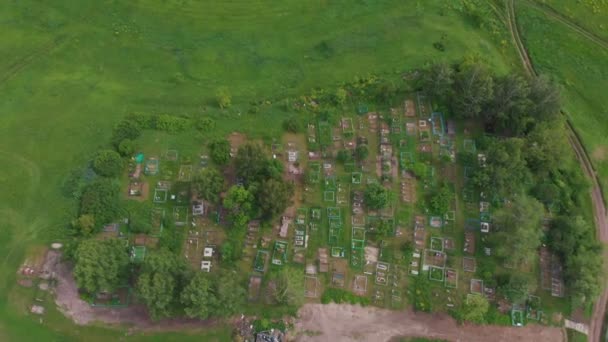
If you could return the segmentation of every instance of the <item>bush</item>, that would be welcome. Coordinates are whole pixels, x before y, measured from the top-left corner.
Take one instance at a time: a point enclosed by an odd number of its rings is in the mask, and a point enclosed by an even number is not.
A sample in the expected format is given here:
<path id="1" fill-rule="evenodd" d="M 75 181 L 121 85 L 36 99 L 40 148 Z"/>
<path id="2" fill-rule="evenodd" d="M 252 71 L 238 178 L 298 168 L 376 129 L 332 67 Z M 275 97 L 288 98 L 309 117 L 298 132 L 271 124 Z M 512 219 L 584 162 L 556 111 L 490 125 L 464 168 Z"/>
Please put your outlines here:
<path id="1" fill-rule="evenodd" d="M 186 118 L 165 114 L 159 115 L 156 119 L 156 129 L 161 131 L 165 131 L 171 133 L 175 133 L 183 131 L 190 126 L 190 120 Z"/>
<path id="2" fill-rule="evenodd" d="M 230 158 L 230 144 L 227 140 L 223 139 L 218 140 L 214 141 L 209 144 L 210 154 L 211 159 L 218 165 L 223 165 L 227 164 Z"/>
<path id="3" fill-rule="evenodd" d="M 369 298 L 365 297 L 361 297 L 357 296 L 350 292 L 340 289 L 333 288 L 329 288 L 325 290 L 321 298 L 321 303 L 326 304 L 333 302 L 338 304 L 342 303 L 357 304 L 364 306 L 371 304 Z"/>
<path id="4" fill-rule="evenodd" d="M 107 177 L 114 177 L 118 176 L 121 172 L 123 167 L 123 162 L 120 155 L 116 152 L 112 150 L 103 150 L 98 152 L 93 161 L 92 165 L 95 172 L 99 175 Z"/>
<path id="5" fill-rule="evenodd" d="M 118 152 L 119 152 L 121 156 L 126 157 L 132 156 L 135 152 L 136 146 L 134 141 L 130 139 L 124 139 L 119 143 L 118 148 Z"/>
<path id="6" fill-rule="evenodd" d="M 294 133 L 298 133 L 300 130 L 300 125 L 296 118 L 295 117 L 291 117 L 283 121 L 283 129 L 288 132 Z"/>

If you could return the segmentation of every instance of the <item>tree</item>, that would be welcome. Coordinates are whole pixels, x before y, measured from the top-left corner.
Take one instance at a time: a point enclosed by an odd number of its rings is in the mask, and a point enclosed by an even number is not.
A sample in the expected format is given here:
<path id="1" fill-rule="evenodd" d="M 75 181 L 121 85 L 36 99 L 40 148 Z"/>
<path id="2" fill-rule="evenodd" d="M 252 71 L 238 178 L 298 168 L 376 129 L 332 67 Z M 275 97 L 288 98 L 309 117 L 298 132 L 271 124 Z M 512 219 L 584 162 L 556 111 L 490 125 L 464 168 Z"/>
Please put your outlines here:
<path id="1" fill-rule="evenodd" d="M 454 84 L 454 92 L 452 98 L 452 102 L 455 114 L 462 118 L 478 118 L 481 112 L 485 107 L 493 98 L 493 79 L 492 75 L 484 65 L 474 61 L 465 61 L 459 67 Z"/>
<path id="2" fill-rule="evenodd" d="M 282 180 L 273 179 L 271 178 L 262 183 L 257 193 L 257 202 L 263 217 L 268 219 L 280 214 L 291 204 L 291 199 L 294 193 L 293 185 Z"/>
<path id="3" fill-rule="evenodd" d="M 170 315 L 170 308 L 175 299 L 176 283 L 175 278 L 169 274 L 157 272 L 145 273 L 141 273 L 137 281 L 136 288 L 137 295 L 147 307 L 152 318 L 157 319 L 162 317 L 166 317 Z"/>
<path id="4" fill-rule="evenodd" d="M 523 133 L 532 122 L 529 112 L 532 104 L 529 98 L 530 91 L 530 87 L 526 78 L 516 74 L 509 74 L 499 78 L 498 77 L 494 83 L 493 100 L 487 111 L 486 118 L 486 122 L 497 122 L 501 128 L 505 128 L 513 131 L 516 133 Z"/>
<path id="5" fill-rule="evenodd" d="M 302 271 L 298 269 L 285 266 L 280 270 L 276 280 L 276 285 L 275 298 L 278 303 L 294 307 L 298 307 L 302 305 L 304 301 L 304 295 L 305 291 L 304 284 L 304 275 Z"/>
<path id="6" fill-rule="evenodd" d="M 488 300 L 484 297 L 480 295 L 471 295 L 466 297 L 467 298 L 463 307 L 462 314 L 462 320 L 468 321 L 479 324 L 485 323 L 485 316 L 489 309 L 489 304 Z"/>
<path id="7" fill-rule="evenodd" d="M 105 240 L 93 239 L 81 241 L 76 250 L 75 255 L 76 262 L 73 273 L 78 287 L 90 293 L 96 293 L 102 291 L 113 291 L 118 286 L 126 280 L 129 261 L 128 254 L 123 242 L 117 239 L 109 239 Z"/>
<path id="8" fill-rule="evenodd" d="M 224 179 L 220 172 L 217 169 L 210 167 L 203 169 L 196 175 L 195 174 L 193 185 L 197 192 L 198 196 L 210 202 L 214 203 L 218 203 L 220 194 L 224 188 Z"/>
<path id="9" fill-rule="evenodd" d="M 527 147 L 524 151 L 524 155 L 528 166 L 539 178 L 544 178 L 550 173 L 561 168 L 568 163 L 569 155 L 569 145 L 563 143 L 568 140 L 561 121 L 557 121 L 551 122 L 542 122 L 537 124 L 527 137 Z"/>
<path id="10" fill-rule="evenodd" d="M 231 149 L 230 144 L 227 140 L 223 139 L 219 139 L 211 142 L 208 146 L 210 150 L 210 157 L 216 164 L 221 166 L 227 164 L 230 159 L 230 151 Z"/>
<path id="11" fill-rule="evenodd" d="M 231 97 L 229 92 L 227 88 L 223 87 L 222 87 L 217 90 L 216 95 L 216 100 L 220 108 L 223 109 L 227 108 L 231 106 Z"/>
<path id="12" fill-rule="evenodd" d="M 234 185 L 228 191 L 223 201 L 223 206 L 230 211 L 230 218 L 234 227 L 239 228 L 244 228 L 250 219 L 252 213 L 254 201 L 254 197 L 244 186 Z"/>
<path id="13" fill-rule="evenodd" d="M 187 316 L 191 318 L 207 319 L 215 310 L 214 309 L 218 307 L 216 297 L 212 287 L 212 283 L 208 276 L 201 272 L 197 272 L 184 289 L 181 294 L 181 302 L 184 306 L 184 310 Z"/>
<path id="14" fill-rule="evenodd" d="M 126 139 L 135 140 L 141 135 L 141 131 L 142 127 L 137 121 L 130 119 L 125 119 L 118 124 L 114 127 L 111 139 L 113 146 L 118 147 L 121 142 Z"/>
<path id="15" fill-rule="evenodd" d="M 426 95 L 439 102 L 445 102 L 450 96 L 451 92 L 451 88 L 454 82 L 454 69 L 445 62 L 439 62 L 431 65 L 422 72 L 421 81 L 422 87 Z"/>
<path id="16" fill-rule="evenodd" d="M 483 190 L 492 189 L 493 192 L 503 197 L 510 197 L 514 194 L 519 192 L 528 181 L 530 176 L 522 151 L 524 150 L 525 140 L 518 138 L 510 138 L 502 140 L 494 140 L 489 146 L 486 155 L 486 166 L 477 170 L 473 178 L 473 183 Z"/>
<path id="17" fill-rule="evenodd" d="M 81 196 L 80 211 L 80 215 L 92 215 L 96 223 L 99 225 L 107 224 L 114 220 L 120 213 L 120 209 L 119 204 L 120 200 L 119 196 L 120 190 L 118 184 L 110 179 L 97 179 L 85 187 Z"/>
<path id="18" fill-rule="evenodd" d="M 429 199 L 429 205 L 431 212 L 435 214 L 442 215 L 446 213 L 449 209 L 450 205 L 450 201 L 452 197 L 451 191 L 449 187 L 446 183 L 441 183 L 438 188 L 433 191 Z"/>
<path id="19" fill-rule="evenodd" d="M 533 79 L 530 83 L 530 93 L 529 97 L 532 104 L 533 105 L 530 111 L 534 118 L 541 121 L 550 121 L 556 118 L 559 114 L 561 103 L 560 91 L 556 83 L 544 75 L 542 75 Z"/>
<path id="20" fill-rule="evenodd" d="M 95 229 L 95 221 L 94 216 L 89 214 L 85 214 L 80 216 L 72 221 L 72 226 L 76 232 L 77 235 L 84 237 L 88 237 L 92 235 Z"/>
<path id="21" fill-rule="evenodd" d="M 149 233 L 151 230 L 151 225 L 150 216 L 153 210 L 153 206 L 151 202 L 147 201 L 139 202 L 141 201 L 126 201 L 123 205 L 124 214 L 128 219 L 129 227 L 129 231 L 133 233 Z"/>
<path id="22" fill-rule="evenodd" d="M 368 145 L 358 145 L 355 150 L 355 155 L 358 160 L 361 161 L 365 160 L 368 156 L 369 154 L 369 150 L 367 146 Z"/>
<path id="23" fill-rule="evenodd" d="M 343 88 L 341 87 L 336 89 L 335 97 L 335 101 L 337 105 L 341 106 L 345 104 L 348 94 L 348 92 Z"/>
<path id="24" fill-rule="evenodd" d="M 237 176 L 243 179 L 246 184 L 257 182 L 264 178 L 267 173 L 266 168 L 269 162 L 262 149 L 259 145 L 253 144 L 245 144 L 239 148 L 235 160 L 235 164 Z"/>
<path id="25" fill-rule="evenodd" d="M 535 260 L 537 250 L 540 246 L 543 233 L 541 227 L 544 209 L 542 204 L 533 198 L 524 195 L 520 195 L 515 197 L 513 201 L 497 211 L 494 215 L 494 224 L 497 230 L 491 237 L 491 241 L 494 246 L 494 254 L 500 258 L 511 261 L 517 265 Z"/>
<path id="26" fill-rule="evenodd" d="M 112 150 L 102 150 L 97 153 L 93 161 L 93 168 L 96 173 L 102 176 L 109 177 L 114 177 L 118 176 L 121 172 L 123 168 L 123 162 L 120 155 L 116 152 Z"/>
<path id="27" fill-rule="evenodd" d="M 242 309 L 246 302 L 247 292 L 245 288 L 240 282 L 239 278 L 234 271 L 225 271 L 220 276 L 215 283 L 215 290 L 217 305 L 214 314 L 218 316 L 230 316 L 235 314 Z"/>
<path id="28" fill-rule="evenodd" d="M 367 206 L 371 209 L 379 209 L 383 208 L 387 206 L 389 202 L 389 190 L 378 184 L 374 183 L 368 186 L 365 190 L 364 195 L 364 199 Z"/>
<path id="29" fill-rule="evenodd" d="M 130 139 L 124 139 L 119 143 L 118 148 L 118 152 L 119 152 L 121 156 L 126 157 L 132 156 L 135 152 L 136 146 L 134 141 Z"/>
<path id="30" fill-rule="evenodd" d="M 534 293 L 537 289 L 536 277 L 529 273 L 516 272 L 506 275 L 507 282 L 502 281 L 498 290 L 512 302 L 518 304 L 523 304 L 527 300 L 530 293 Z"/>
<path id="31" fill-rule="evenodd" d="M 339 151 L 338 152 L 336 158 L 337 161 L 344 164 L 345 163 L 352 161 L 352 152 L 349 150 L 344 149 Z"/>
<path id="32" fill-rule="evenodd" d="M 298 133 L 300 130 L 300 125 L 296 117 L 292 116 L 283 121 L 283 129 L 288 132 L 293 133 Z"/>

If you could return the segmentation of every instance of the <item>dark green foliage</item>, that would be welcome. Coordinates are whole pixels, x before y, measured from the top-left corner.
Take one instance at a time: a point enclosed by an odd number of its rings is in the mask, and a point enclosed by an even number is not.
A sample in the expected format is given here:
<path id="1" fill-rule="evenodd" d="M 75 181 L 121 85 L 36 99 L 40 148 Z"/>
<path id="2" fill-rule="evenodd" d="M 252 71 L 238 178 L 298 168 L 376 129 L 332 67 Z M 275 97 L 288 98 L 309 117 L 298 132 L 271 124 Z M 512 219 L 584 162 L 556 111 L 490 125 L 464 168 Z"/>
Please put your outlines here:
<path id="1" fill-rule="evenodd" d="M 129 261 L 128 254 L 123 241 L 116 239 L 98 240 L 100 239 L 90 239 L 81 242 L 75 252 L 74 258 L 76 262 L 74 269 L 74 276 L 79 287 L 92 294 L 102 291 L 106 291 L 111 292 L 127 280 L 128 268 Z"/>
<path id="2" fill-rule="evenodd" d="M 458 117 L 465 118 L 478 118 L 482 111 L 493 98 L 493 87 L 494 83 L 492 75 L 485 65 L 474 61 L 465 61 L 460 65 L 455 77 L 454 90 L 451 102 L 455 113 Z"/>
<path id="3" fill-rule="evenodd" d="M 174 221 L 170 218 L 166 217 L 163 221 L 163 231 L 160 237 L 159 242 L 159 247 L 167 249 L 174 253 L 179 254 L 183 247 L 183 243 L 186 233 L 184 228 L 175 226 Z"/>
<path id="4" fill-rule="evenodd" d="M 425 93 L 435 101 L 444 102 L 451 96 L 452 88 L 454 81 L 454 71 L 451 66 L 444 62 L 439 62 L 431 65 L 424 70 L 420 82 Z"/>
<path id="5" fill-rule="evenodd" d="M 172 115 L 164 114 L 156 117 L 155 127 L 157 130 L 164 131 L 170 133 L 175 133 L 183 131 L 190 127 L 191 123 L 189 119 Z"/>
<path id="6" fill-rule="evenodd" d="M 337 152 L 336 159 L 337 161 L 343 164 L 348 162 L 352 161 L 353 157 L 352 152 L 349 150 L 348 150 L 344 149 L 346 150 L 341 150 Z"/>
<path id="7" fill-rule="evenodd" d="M 123 161 L 118 153 L 112 150 L 103 150 L 98 152 L 93 160 L 92 166 L 95 172 L 99 175 L 107 177 L 115 177 L 119 176 L 123 168 Z"/>
<path id="8" fill-rule="evenodd" d="M 216 127 L 216 121 L 208 117 L 200 117 L 194 121 L 194 127 L 201 132 L 207 132 L 211 130 Z"/>
<path id="9" fill-rule="evenodd" d="M 245 228 L 245 227 L 253 215 L 254 195 L 244 187 L 239 185 L 233 185 L 228 191 L 223 201 L 223 206 L 230 211 L 230 219 L 233 227 L 241 229 Z"/>
<path id="10" fill-rule="evenodd" d="M 126 139 L 133 140 L 137 139 L 141 134 L 142 127 L 140 123 L 132 119 L 125 119 L 118 124 L 114 129 L 112 135 L 112 144 L 117 148 L 121 142 Z"/>
<path id="11" fill-rule="evenodd" d="M 489 309 L 490 304 L 486 298 L 480 295 L 471 295 L 466 298 L 465 303 L 462 309 L 461 317 L 463 320 L 479 324 L 486 322 L 486 318 L 485 317 Z"/>
<path id="12" fill-rule="evenodd" d="M 240 147 L 235 158 L 235 164 L 238 177 L 242 179 L 247 184 L 258 182 L 263 179 L 268 175 L 268 169 L 269 161 L 261 147 L 259 145 L 251 144 L 247 144 Z"/>
<path id="13" fill-rule="evenodd" d="M 358 304 L 364 306 L 370 305 L 370 301 L 368 297 L 362 297 L 354 295 L 352 292 L 341 289 L 335 288 L 327 288 L 323 293 L 321 297 L 321 303 L 326 304 L 333 302 L 339 304 L 343 303 L 354 304 Z"/>
<path id="14" fill-rule="evenodd" d="M 428 204 L 431 211 L 431 213 L 441 215 L 445 214 L 449 210 L 450 206 L 450 202 L 452 198 L 452 191 L 447 183 L 442 182 L 431 194 L 428 200 Z"/>
<path id="15" fill-rule="evenodd" d="M 535 260 L 537 251 L 540 246 L 542 234 L 541 226 L 544 210 L 542 204 L 530 197 L 519 195 L 513 199 L 513 201 L 497 211 L 494 215 L 494 225 L 498 231 L 493 233 L 490 239 L 494 246 L 494 254 L 498 257 L 518 265 L 525 262 L 530 263 Z"/>
<path id="16" fill-rule="evenodd" d="M 561 104 L 561 99 L 560 90 L 558 86 L 555 82 L 544 75 L 534 78 L 530 83 L 530 101 L 532 104 L 530 111 L 536 120 L 545 121 L 555 120 L 559 115 Z"/>
<path id="17" fill-rule="evenodd" d="M 528 134 L 524 154 L 528 166 L 533 173 L 541 178 L 545 178 L 548 174 L 566 166 L 568 159 L 571 155 L 569 151 L 570 147 L 565 142 L 569 141 L 563 128 L 562 120 L 554 122 L 541 122 Z"/>
<path id="18" fill-rule="evenodd" d="M 486 154 L 486 167 L 478 169 L 473 178 L 473 183 L 480 188 L 486 190 L 491 190 L 493 194 L 503 197 L 510 197 L 519 192 L 528 182 L 530 178 L 530 173 L 527 167 L 523 154 L 525 143 L 524 139 L 516 138 L 508 138 L 510 139 L 495 140 L 491 143 Z"/>
<path id="19" fill-rule="evenodd" d="M 223 139 L 219 139 L 212 142 L 208 145 L 210 152 L 210 157 L 216 164 L 221 166 L 227 164 L 230 159 L 230 144 L 227 140 Z"/>
<path id="20" fill-rule="evenodd" d="M 184 307 L 184 311 L 188 317 L 193 318 L 206 319 L 213 313 L 213 309 L 217 306 L 215 295 L 212 291 L 212 283 L 207 273 L 197 272 L 183 290 L 180 296 L 181 303 Z"/>
<path id="21" fill-rule="evenodd" d="M 129 231 L 132 233 L 149 233 L 151 230 L 151 215 L 153 208 L 152 203 L 145 201 L 146 202 L 134 201 L 125 201 L 123 205 L 123 209 L 125 216 L 129 221 Z"/>
<path id="22" fill-rule="evenodd" d="M 292 183 L 288 183 L 284 181 L 270 178 L 262 183 L 257 193 L 256 201 L 261 211 L 262 216 L 267 219 L 275 217 L 283 212 L 292 203 L 291 199 L 294 193 L 294 187 Z"/>
<path id="23" fill-rule="evenodd" d="M 361 161 L 365 160 L 368 156 L 369 154 L 369 150 L 367 146 L 368 145 L 358 145 L 355 150 L 355 156 L 357 159 L 357 160 Z"/>
<path id="24" fill-rule="evenodd" d="M 282 125 L 284 130 L 291 133 L 299 133 L 301 129 L 300 124 L 297 119 L 297 118 L 292 116 L 284 120 Z"/>
<path id="25" fill-rule="evenodd" d="M 81 197 L 80 208 L 80 214 L 82 215 L 89 214 L 93 216 L 97 225 L 101 225 L 109 223 L 118 217 L 120 210 L 120 197 L 119 199 L 120 187 L 116 182 L 110 179 L 97 179 L 85 187 Z"/>
<path id="26" fill-rule="evenodd" d="M 133 140 L 129 139 L 123 139 L 119 144 L 117 149 L 121 156 L 125 157 L 129 157 L 133 155 L 135 151 L 136 147 L 135 143 Z"/>
<path id="27" fill-rule="evenodd" d="M 525 132 L 528 127 L 534 123 L 529 113 L 532 103 L 529 98 L 530 90 L 527 79 L 516 74 L 509 74 L 504 76 L 496 78 L 494 84 L 493 96 L 491 104 L 489 105 L 485 115 L 487 121 L 495 123 L 501 128 L 510 130 L 519 133 Z"/>
<path id="28" fill-rule="evenodd" d="M 582 217 L 565 217 L 561 216 L 552 221 L 550 228 L 548 240 L 549 246 L 562 260 L 564 267 L 564 279 L 572 297 L 574 305 L 587 304 L 592 302 L 597 296 L 601 290 L 602 276 L 602 270 L 601 245 L 595 240 L 595 232 L 592 225 L 588 224 Z"/>
<path id="29" fill-rule="evenodd" d="M 215 294 L 217 306 L 213 312 L 213 316 L 218 316 L 229 317 L 237 313 L 242 309 L 246 302 L 247 292 L 238 275 L 235 271 L 224 271 L 214 283 Z"/>
<path id="30" fill-rule="evenodd" d="M 224 177 L 216 168 L 208 167 L 201 170 L 194 176 L 193 186 L 197 193 L 200 198 L 204 199 L 213 203 L 218 203 L 220 194 L 224 188 Z"/>
<path id="31" fill-rule="evenodd" d="M 371 209 L 380 209 L 386 207 L 389 203 L 390 195 L 390 191 L 382 186 L 374 183 L 369 185 L 365 190 L 364 195 L 365 204 Z"/>

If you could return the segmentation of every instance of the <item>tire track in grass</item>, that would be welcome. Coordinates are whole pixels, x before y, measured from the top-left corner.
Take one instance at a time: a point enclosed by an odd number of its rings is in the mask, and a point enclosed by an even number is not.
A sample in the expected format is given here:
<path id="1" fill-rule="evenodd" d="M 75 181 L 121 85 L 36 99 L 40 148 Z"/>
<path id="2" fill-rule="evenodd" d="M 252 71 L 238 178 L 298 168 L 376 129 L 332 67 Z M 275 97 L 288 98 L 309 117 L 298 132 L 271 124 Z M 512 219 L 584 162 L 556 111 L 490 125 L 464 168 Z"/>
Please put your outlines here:
<path id="1" fill-rule="evenodd" d="M 594 219 L 599 240 L 603 243 L 608 243 L 608 224 L 606 218 L 606 212 L 605 201 L 600 183 L 597 174 L 583 145 L 571 122 L 564 111 L 560 112 L 566 116 L 566 124 L 569 141 L 584 172 L 592 182 L 591 197 L 593 205 Z M 516 21 L 514 0 L 506 0 L 507 14 L 509 25 L 509 29 L 523 64 L 527 72 L 534 77 L 538 76 L 520 36 Z M 608 288 L 604 283 L 604 289 L 594 306 L 591 322 L 589 336 L 589 341 L 594 342 L 600 342 L 603 322 L 606 311 L 606 306 L 608 302 Z M 604 249 L 604 260 L 608 259 L 608 250 Z M 580 33 L 582 30 L 573 28 L 571 24 L 567 26 Z"/>

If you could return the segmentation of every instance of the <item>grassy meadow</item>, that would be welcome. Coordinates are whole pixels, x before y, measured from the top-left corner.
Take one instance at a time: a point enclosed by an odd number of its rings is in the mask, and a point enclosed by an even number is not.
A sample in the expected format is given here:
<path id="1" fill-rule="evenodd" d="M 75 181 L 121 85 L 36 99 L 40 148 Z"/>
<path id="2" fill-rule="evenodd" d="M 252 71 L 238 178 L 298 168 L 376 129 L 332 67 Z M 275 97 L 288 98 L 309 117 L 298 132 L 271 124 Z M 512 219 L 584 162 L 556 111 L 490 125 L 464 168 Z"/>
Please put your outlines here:
<path id="1" fill-rule="evenodd" d="M 548 6 L 571 20 L 583 28 L 604 39 L 608 39 L 608 2 L 605 1 L 591 0 L 571 1 L 567 0 L 532 0 Z"/>
<path id="2" fill-rule="evenodd" d="M 125 114 L 135 111 L 213 116 L 218 123 L 217 135 L 237 130 L 256 136 L 271 135 L 279 130 L 278 112 L 247 114 L 250 102 L 298 95 L 312 87 L 330 87 L 359 75 L 374 73 L 392 73 L 420 66 L 434 59 L 457 60 L 469 53 L 478 53 L 498 70 L 505 72 L 516 64 L 512 51 L 495 48 L 492 38 L 455 12 L 446 10 L 444 1 L 437 0 L 420 2 L 388 1 L 232 1 L 228 2 L 156 0 L 128 2 L 110 1 L 45 1 L 25 0 L 0 2 L 0 16 L 4 38 L 0 44 L 0 113 L 0 162 L 0 211 L 3 219 L 0 224 L 1 273 L 0 290 L 0 340 L 92 340 L 97 336 L 118 338 L 124 331 L 93 327 L 75 327 L 58 312 L 50 312 L 43 325 L 25 313 L 24 295 L 15 283 L 15 271 L 28 253 L 28 247 L 61 238 L 67 221 L 75 210 L 72 199 L 61 196 L 61 184 L 69 171 L 84 164 L 93 152 L 107 141 L 112 127 Z M 219 87 L 226 87 L 234 99 L 230 111 L 219 111 L 212 100 Z M 442 52 L 432 46 L 444 36 L 446 50 Z M 227 337 L 218 331 L 218 340 Z"/>
<path id="3" fill-rule="evenodd" d="M 604 91 L 608 85 L 608 50 L 603 49 L 580 35 L 563 24 L 548 17 L 541 11 L 523 2 L 516 6 L 518 24 L 521 30 L 523 39 L 535 66 L 540 73 L 551 75 L 559 81 L 563 87 L 563 104 L 576 129 L 579 133 L 595 167 L 598 171 L 606 196 L 606 181 L 608 177 L 608 139 L 605 133 L 608 128 L 606 117 L 608 113 L 608 101 L 605 96 Z"/>

